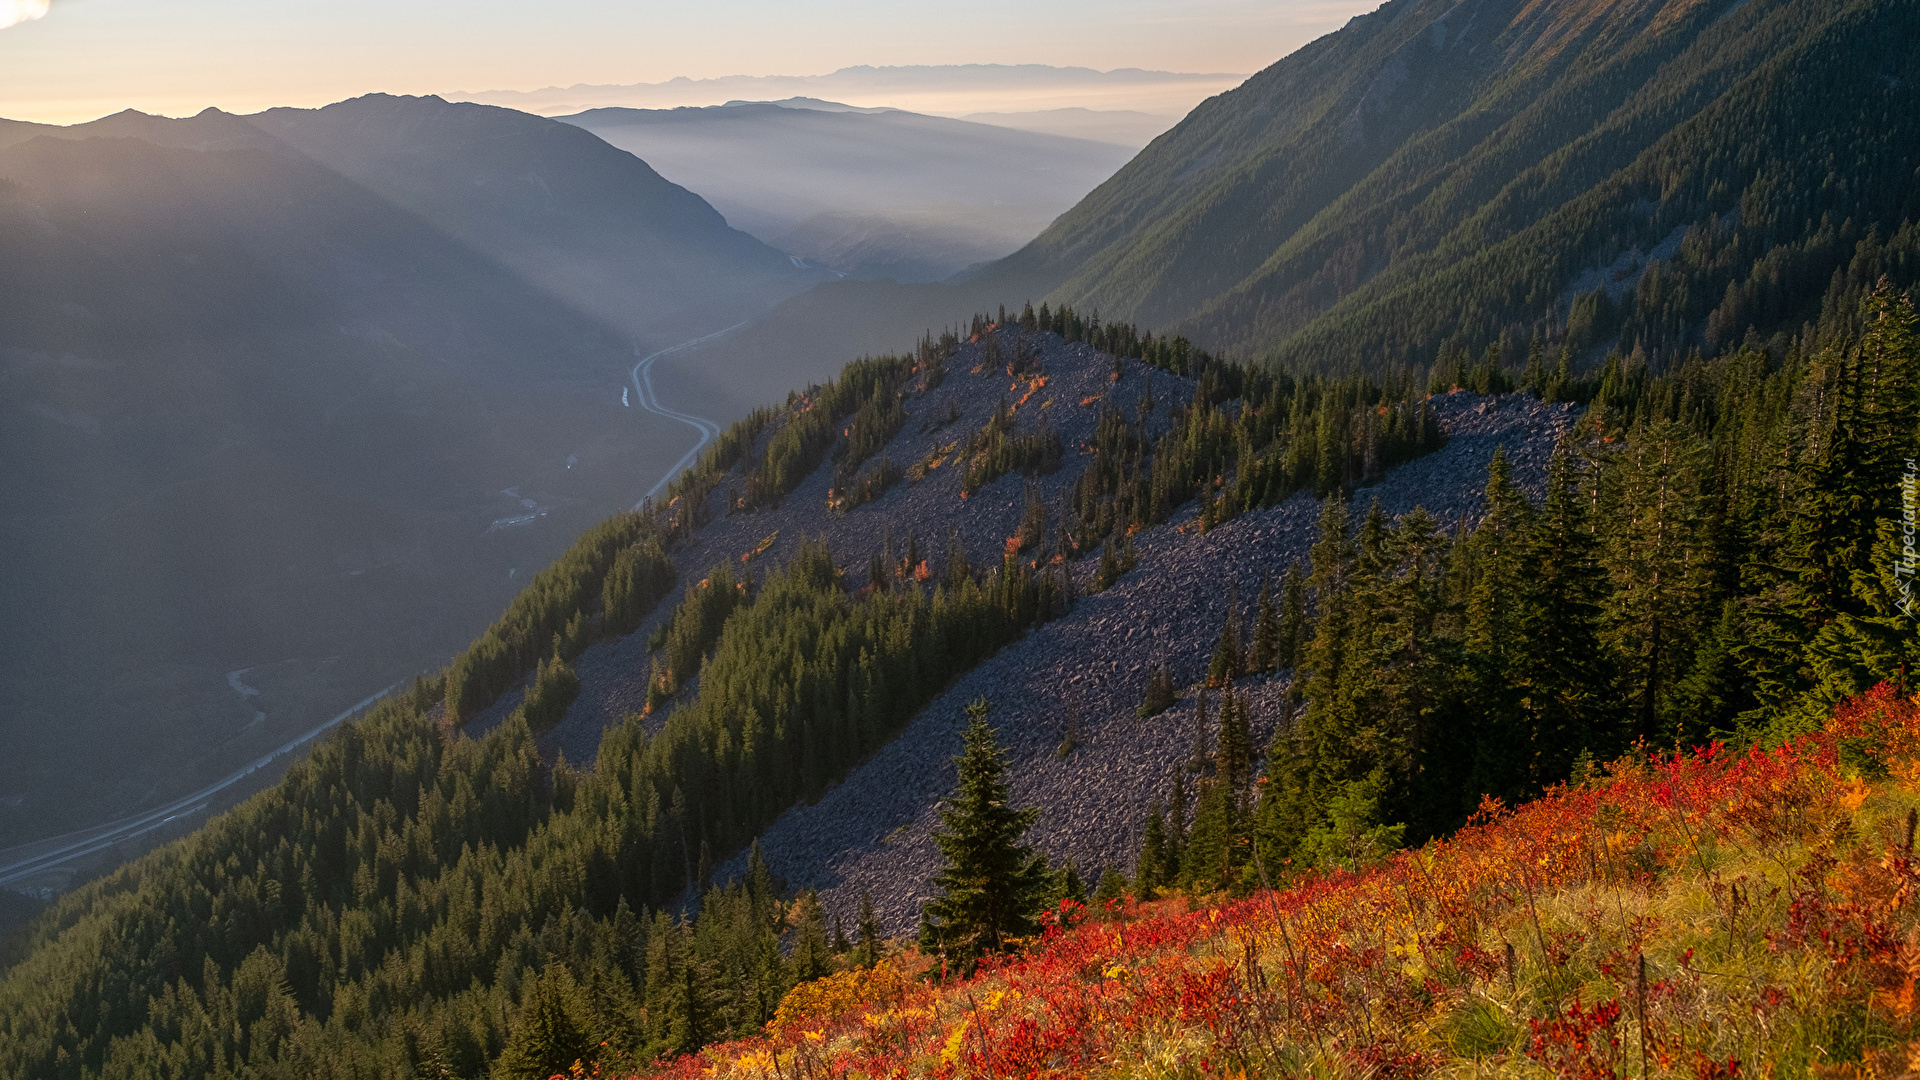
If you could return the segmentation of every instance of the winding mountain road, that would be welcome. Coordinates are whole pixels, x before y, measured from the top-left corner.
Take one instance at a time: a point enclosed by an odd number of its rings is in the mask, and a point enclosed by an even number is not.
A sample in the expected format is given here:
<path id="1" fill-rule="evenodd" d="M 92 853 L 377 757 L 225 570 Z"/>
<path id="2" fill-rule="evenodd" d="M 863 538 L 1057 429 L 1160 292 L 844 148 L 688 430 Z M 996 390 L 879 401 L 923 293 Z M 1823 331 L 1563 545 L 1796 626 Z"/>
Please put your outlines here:
<path id="1" fill-rule="evenodd" d="M 295 751 L 367 707 L 399 685 L 395 684 L 367 697 L 322 724 L 258 758 L 222 780 L 174 800 L 161 807 L 106 824 L 25 845 L 0 851 L 0 887 L 23 881 L 161 827 L 177 819 L 205 809 L 212 797 Z"/>
<path id="2" fill-rule="evenodd" d="M 718 331 L 653 353 L 638 361 L 631 370 L 630 377 L 641 407 L 652 413 L 687 424 L 699 432 L 699 440 L 646 494 L 641 502 L 654 497 L 676 475 L 691 463 L 703 448 L 720 434 L 720 426 L 711 420 L 666 408 L 659 401 L 651 385 L 651 367 L 658 358 L 713 340 L 747 324 L 743 321 Z"/>
<path id="3" fill-rule="evenodd" d="M 225 778 L 157 808 L 108 823 L 0 851 L 0 887 L 23 882 L 206 809 L 215 796 L 302 747 L 370 705 L 400 684 L 394 684 L 368 697 L 307 732 L 260 757 Z M 650 412 L 688 425 L 700 435 L 695 444 L 644 496 L 651 499 L 721 433 L 719 425 L 711 420 L 662 406 L 651 384 L 651 367 L 658 358 L 711 341 L 746 324 L 745 320 L 727 328 L 647 355 L 633 365 L 629 376 L 640 406 Z"/>

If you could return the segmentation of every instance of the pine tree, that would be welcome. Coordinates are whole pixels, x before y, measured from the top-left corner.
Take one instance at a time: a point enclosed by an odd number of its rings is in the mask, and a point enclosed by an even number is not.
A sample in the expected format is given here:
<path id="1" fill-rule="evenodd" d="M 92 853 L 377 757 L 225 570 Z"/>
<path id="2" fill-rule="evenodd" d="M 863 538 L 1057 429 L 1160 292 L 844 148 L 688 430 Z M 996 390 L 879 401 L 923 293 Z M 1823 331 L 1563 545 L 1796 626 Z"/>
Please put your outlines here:
<path id="1" fill-rule="evenodd" d="M 875 966 L 881 958 L 883 946 L 880 927 L 870 893 L 863 891 L 861 898 L 856 930 L 858 941 L 856 956 L 856 966 L 868 968 Z"/>
<path id="2" fill-rule="evenodd" d="M 710 1007 L 711 992 L 705 973 L 692 955 L 687 927 L 663 912 L 656 915 L 649 937 L 646 996 L 649 1021 L 649 1049 L 656 1054 L 689 1054 L 710 1040 L 716 1034 Z"/>
<path id="3" fill-rule="evenodd" d="M 1688 427 L 1660 418 L 1631 434 L 1614 467 L 1607 470 L 1608 490 L 1602 493 L 1609 526 L 1604 536 L 1603 559 L 1613 586 L 1604 608 L 1603 641 L 1618 667 L 1631 736 L 1657 737 L 1681 677 L 1687 672 L 1712 599 L 1706 507 L 1701 493 L 1705 446 Z"/>
<path id="4" fill-rule="evenodd" d="M 1191 832 L 1183 854 L 1179 878 L 1180 888 L 1191 895 L 1203 895 L 1227 887 L 1238 880 L 1240 816 L 1236 811 L 1234 795 L 1230 785 L 1224 779 L 1213 779 L 1202 784 Z"/>
<path id="5" fill-rule="evenodd" d="M 494 1076 L 500 1080 L 542 1080 L 553 1075 L 566 1073 L 574 1063 L 592 1058 L 594 1046 L 579 1026 L 574 1016 L 574 984 L 563 968 L 551 966 L 532 981 L 505 1048 L 494 1069 Z"/>
<path id="6" fill-rule="evenodd" d="M 1136 867 L 1135 890 L 1140 899 L 1153 899 L 1157 889 L 1167 886 L 1172 876 L 1169 865 L 1171 853 L 1161 805 L 1157 799 L 1151 804 Z"/>
<path id="7" fill-rule="evenodd" d="M 1157 667 L 1150 673 L 1143 695 L 1142 703 L 1136 711 L 1136 715 L 1141 718 L 1148 718 L 1163 712 L 1178 700 L 1170 668 L 1163 664 Z"/>
<path id="8" fill-rule="evenodd" d="M 1088 898 L 1088 892 L 1074 860 L 1069 858 L 1064 868 L 1058 873 L 1054 891 L 1058 900 L 1070 900 L 1084 905 Z"/>
<path id="9" fill-rule="evenodd" d="M 1512 804 L 1528 794 L 1527 779 L 1532 744 L 1530 718 L 1522 713 L 1526 682 L 1532 677 L 1526 649 L 1529 628 L 1536 624 L 1535 568 L 1528 566 L 1532 536 L 1532 512 L 1523 494 L 1512 484 L 1510 466 L 1503 449 L 1497 449 L 1488 467 L 1484 518 L 1468 537 L 1463 552 L 1471 577 L 1466 586 L 1464 646 L 1470 681 L 1471 713 L 1474 717 L 1473 764 L 1469 783 L 1471 795 L 1492 795 Z"/>
<path id="10" fill-rule="evenodd" d="M 1607 651 L 1601 647 L 1599 619 L 1606 585 L 1598 558 L 1594 526 L 1588 512 L 1590 494 L 1579 471 L 1572 441 L 1564 438 L 1549 461 L 1546 498 L 1536 523 L 1529 563 L 1538 591 L 1538 607 L 1532 623 L 1523 627 L 1532 721 L 1531 783 L 1539 788 L 1564 779 L 1575 757 L 1584 751 L 1606 759 L 1626 750 L 1612 716 L 1614 674 Z"/>
<path id="11" fill-rule="evenodd" d="M 1206 685 L 1202 685 L 1197 692 L 1193 728 L 1193 741 L 1187 766 L 1190 771 L 1198 772 L 1208 765 L 1212 756 L 1212 745 L 1208 711 L 1208 697 Z"/>
<path id="12" fill-rule="evenodd" d="M 1298 666 L 1301 652 L 1308 635 L 1306 615 L 1306 584 L 1297 562 L 1290 562 L 1283 578 L 1275 655 L 1276 662 L 1279 667 L 1291 670 Z"/>
<path id="13" fill-rule="evenodd" d="M 1045 862 L 1019 841 L 1038 814 L 1037 808 L 1012 808 L 1004 778 L 1005 758 L 986 719 L 988 707 L 984 697 L 966 708 L 970 721 L 962 754 L 956 760 L 959 778 L 955 794 L 941 813 L 942 828 L 933 835 L 947 864 L 932 880 L 939 894 L 924 906 L 923 923 L 928 945 L 968 964 L 982 954 L 1004 950 L 1014 940 L 1034 933 L 1034 918 L 1048 885 Z"/>
<path id="14" fill-rule="evenodd" d="M 1237 590 L 1230 585 L 1227 598 L 1228 612 L 1210 662 L 1208 676 L 1208 686 L 1229 686 L 1243 671 L 1244 662 L 1241 651 L 1241 638 L 1237 600 Z"/>
<path id="15" fill-rule="evenodd" d="M 1184 770 L 1176 771 L 1168 803 L 1165 868 L 1169 882 L 1176 878 L 1184 853 L 1187 837 L 1188 799 L 1185 787 Z"/>
<path id="16" fill-rule="evenodd" d="M 1915 315 L 1905 296 L 1893 290 L 1884 278 L 1866 302 L 1867 331 L 1856 348 L 1845 350 L 1830 368 L 1835 374 L 1833 419 L 1824 452 L 1816 455 L 1787 538 L 1786 563 L 1796 573 L 1786 605 L 1815 630 L 1804 654 L 1808 688 L 1775 725 L 1776 737 L 1813 726 L 1838 702 L 1886 680 L 1904 684 L 1920 658 L 1914 627 L 1920 604 L 1901 529 L 1902 478 L 1920 447 L 1920 344 L 1915 335 Z"/>
<path id="17" fill-rule="evenodd" d="M 815 892 L 807 890 L 796 899 L 793 919 L 795 936 L 790 963 L 794 982 L 805 982 L 820 978 L 832 972 L 833 967 L 824 911 Z"/>
<path id="18" fill-rule="evenodd" d="M 1252 672 L 1265 674 L 1274 671 L 1279 662 L 1282 629 L 1280 617 L 1272 591 L 1271 571 L 1264 574 L 1257 604 L 1252 651 L 1249 667 Z"/>
<path id="19" fill-rule="evenodd" d="M 1223 695 L 1220 711 L 1220 726 L 1215 755 L 1216 775 L 1237 797 L 1249 781 L 1252 762 L 1252 750 L 1248 712 L 1245 698 L 1228 689 Z"/>

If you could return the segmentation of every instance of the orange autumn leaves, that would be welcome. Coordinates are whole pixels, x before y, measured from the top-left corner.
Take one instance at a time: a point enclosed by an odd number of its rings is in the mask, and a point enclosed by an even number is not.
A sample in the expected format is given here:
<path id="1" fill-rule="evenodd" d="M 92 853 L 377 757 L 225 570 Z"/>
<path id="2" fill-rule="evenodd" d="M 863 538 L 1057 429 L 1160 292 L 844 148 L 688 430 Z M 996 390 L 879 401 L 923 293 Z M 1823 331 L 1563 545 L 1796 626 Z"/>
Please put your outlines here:
<path id="1" fill-rule="evenodd" d="M 1457 835 L 1357 872 L 1314 874 L 1253 897 L 1127 901 L 1095 913 L 1068 903 L 1023 953 L 985 964 L 971 979 L 942 978 L 938 961 L 907 952 L 870 971 L 847 972 L 795 989 L 764 1036 L 716 1046 L 658 1068 L 668 1077 L 1002 1077 L 1281 1075 L 1409 1076 L 1466 1063 L 1572 1077 L 1762 1075 L 1782 1068 L 1846 1076 L 1897 1075 L 1919 1051 L 1920 932 L 1913 850 L 1920 709 L 1884 686 L 1839 708 L 1827 728 L 1780 748 L 1734 753 L 1722 746 L 1622 760 L 1598 779 L 1511 810 L 1493 804 Z"/>

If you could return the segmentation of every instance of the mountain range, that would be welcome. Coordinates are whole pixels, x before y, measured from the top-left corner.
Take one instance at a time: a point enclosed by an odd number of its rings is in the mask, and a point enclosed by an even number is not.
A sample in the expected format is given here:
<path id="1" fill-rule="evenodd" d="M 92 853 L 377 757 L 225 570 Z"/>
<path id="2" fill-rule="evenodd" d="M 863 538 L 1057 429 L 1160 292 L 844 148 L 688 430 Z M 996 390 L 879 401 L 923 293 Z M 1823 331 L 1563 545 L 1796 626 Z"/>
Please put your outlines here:
<path id="1" fill-rule="evenodd" d="M 809 98 L 666 110 L 602 108 L 560 118 L 648 161 L 656 170 L 708 198 L 731 224 L 794 254 L 855 278 L 889 277 L 905 281 L 937 280 L 1018 249 L 1127 161 L 1133 152 L 1125 147 L 888 109 L 855 108 Z"/>
<path id="2" fill-rule="evenodd" d="M 855 66 L 816 76 L 736 76 L 696 79 L 680 77 L 656 84 L 554 86 L 532 91 L 497 90 L 448 94 L 450 98 L 505 106 L 547 116 L 611 107 L 658 109 L 711 106 L 733 100 L 776 100 L 799 96 L 849 102 L 861 106 L 897 108 L 947 117 L 982 112 L 1014 113 L 1013 127 L 1076 120 L 1058 110 L 1083 109 L 1096 115 L 1083 118 L 1098 123 L 1111 112 L 1140 112 L 1159 119 L 1161 131 L 1203 99 L 1239 84 L 1246 76 L 1220 73 L 1182 73 L 1135 69 L 1098 70 L 1037 64 L 965 64 L 945 65 Z M 1099 136 L 1077 127 L 1060 133 L 1086 138 Z"/>
<path id="3" fill-rule="evenodd" d="M 682 423 L 621 406 L 636 353 L 726 326 L 825 276 L 729 227 L 707 203 L 576 127 L 489 107 L 377 96 L 318 110 L 171 120 L 128 113 L 64 130 L 15 123 L 0 133 L 0 269 L 1 447 L 20 495 L 6 517 L 5 760 L 0 766 L 0 835 L 12 843 L 116 817 L 152 800 L 207 784 L 370 693 L 443 659 L 585 525 L 640 498 L 684 451 L 693 434 Z M 77 792 L 70 773 L 81 759 L 91 780 Z"/>
<path id="4" fill-rule="evenodd" d="M 1915 138 L 1917 26 L 1906 6 L 1862 0 L 1648 0 L 1608 5 L 1395 0 L 1200 105 L 1023 249 L 949 289 L 832 285 L 788 302 L 764 335 L 818 342 L 825 353 L 892 347 L 980 308 L 1045 300 L 1178 332 L 1210 347 L 1297 367 L 1376 369 L 1499 344 L 1511 355 L 1539 336 L 1574 340 L 1588 362 L 1614 348 L 1658 358 L 1725 349 L 1737 333 L 1788 334 L 1823 317 L 1819 286 L 1861 256 L 1907 266 L 1919 193 L 1905 160 Z"/>

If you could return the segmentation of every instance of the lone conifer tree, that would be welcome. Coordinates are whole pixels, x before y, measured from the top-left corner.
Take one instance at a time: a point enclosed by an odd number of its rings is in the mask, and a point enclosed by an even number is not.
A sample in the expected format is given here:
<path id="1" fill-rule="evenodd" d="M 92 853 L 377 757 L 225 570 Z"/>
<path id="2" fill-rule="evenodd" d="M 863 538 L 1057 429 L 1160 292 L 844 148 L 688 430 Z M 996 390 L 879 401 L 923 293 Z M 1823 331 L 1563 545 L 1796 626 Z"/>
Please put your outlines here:
<path id="1" fill-rule="evenodd" d="M 1207 683 L 1213 686 L 1224 686 L 1230 684 L 1243 673 L 1244 663 L 1241 648 L 1241 637 L 1237 604 L 1237 590 L 1230 586 L 1228 596 L 1228 613 L 1210 663 Z"/>
<path id="2" fill-rule="evenodd" d="M 1045 861 L 1019 841 L 1039 812 L 1032 808 L 1016 809 L 1009 805 L 1004 755 L 986 721 L 988 706 L 984 697 L 966 708 L 970 721 L 962 754 L 956 760 L 959 776 L 958 789 L 942 813 L 942 829 L 933 836 L 948 864 L 932 881 L 940 894 L 924 906 L 922 925 L 922 947 L 941 949 L 967 966 L 982 954 L 1005 949 L 1011 940 L 1035 932 L 1035 916 L 1051 882 Z"/>
<path id="3" fill-rule="evenodd" d="M 1249 782 L 1252 760 L 1252 749 L 1248 709 L 1245 699 L 1229 690 L 1223 696 L 1220 713 L 1220 728 L 1215 753 L 1216 773 L 1237 795 Z"/>
<path id="4" fill-rule="evenodd" d="M 1257 607 L 1250 664 L 1249 669 L 1256 673 L 1266 673 L 1275 669 L 1279 656 L 1281 626 L 1272 591 L 1271 572 L 1263 576 Z"/>
<path id="5" fill-rule="evenodd" d="M 1168 865 L 1171 855 L 1162 809 L 1156 799 L 1151 806 L 1139 854 L 1135 886 L 1141 899 L 1153 899 L 1156 890 L 1166 885 L 1173 876 Z"/>
<path id="6" fill-rule="evenodd" d="M 857 966 L 870 968 L 877 964 L 882 953 L 881 931 L 870 892 L 862 892 L 857 925 L 858 947 L 855 954 Z"/>
<path id="7" fill-rule="evenodd" d="M 515 1022 L 511 1036 L 496 1066 L 495 1075 L 503 1077 L 549 1076 L 566 1073 L 573 1064 L 592 1055 L 591 1042 L 579 1028 L 568 1005 L 574 987 L 563 969 L 550 968 L 535 979 Z"/>
<path id="8" fill-rule="evenodd" d="M 1278 667 L 1292 669 L 1298 665 L 1300 654 L 1308 636 L 1306 617 L 1306 587 L 1297 562 L 1292 562 L 1283 577 L 1275 661 Z"/>
<path id="9" fill-rule="evenodd" d="M 796 982 L 805 982 L 820 978 L 832 972 L 831 950 L 824 911 L 815 893 L 807 890 L 801 894 L 796 903 L 793 918 L 796 936 L 791 960 L 792 974 Z"/>

